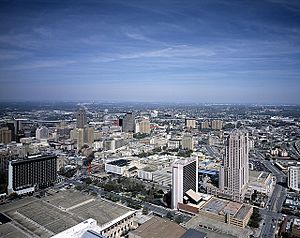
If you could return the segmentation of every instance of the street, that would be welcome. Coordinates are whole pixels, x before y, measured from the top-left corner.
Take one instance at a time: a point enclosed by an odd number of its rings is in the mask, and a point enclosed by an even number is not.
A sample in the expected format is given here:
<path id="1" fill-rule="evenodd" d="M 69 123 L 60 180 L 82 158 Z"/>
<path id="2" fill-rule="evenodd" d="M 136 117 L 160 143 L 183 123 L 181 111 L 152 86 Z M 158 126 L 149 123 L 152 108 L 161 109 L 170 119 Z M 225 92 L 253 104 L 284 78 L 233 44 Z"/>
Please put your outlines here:
<path id="1" fill-rule="evenodd" d="M 262 228 L 259 237 L 266 238 L 271 238 L 275 236 L 275 233 L 277 225 L 278 219 L 282 218 L 281 209 L 286 197 L 287 191 L 281 184 L 278 184 L 278 182 L 283 183 L 286 179 L 286 175 L 272 164 L 271 162 L 264 159 L 264 155 L 262 153 L 258 152 L 255 154 L 258 155 L 259 161 L 260 161 L 264 164 L 266 168 L 270 170 L 272 174 L 276 177 L 277 183 L 275 186 L 271 197 L 270 197 L 266 207 L 264 209 L 260 209 L 261 214 L 264 219 Z"/>

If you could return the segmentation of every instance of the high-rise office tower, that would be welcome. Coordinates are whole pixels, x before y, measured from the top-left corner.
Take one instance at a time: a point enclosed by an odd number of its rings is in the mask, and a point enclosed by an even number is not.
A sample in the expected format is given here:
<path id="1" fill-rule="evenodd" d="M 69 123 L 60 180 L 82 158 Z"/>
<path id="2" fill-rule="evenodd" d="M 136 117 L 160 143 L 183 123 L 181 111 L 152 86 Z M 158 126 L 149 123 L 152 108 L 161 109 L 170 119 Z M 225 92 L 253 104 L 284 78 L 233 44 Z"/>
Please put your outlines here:
<path id="1" fill-rule="evenodd" d="M 298 166 L 292 166 L 288 168 L 288 187 L 291 189 L 299 192 L 300 190 L 300 167 Z"/>
<path id="2" fill-rule="evenodd" d="M 135 130 L 135 118 L 133 113 L 132 112 L 128 112 L 123 119 L 122 130 L 124 132 L 134 132 Z"/>
<path id="3" fill-rule="evenodd" d="M 225 154 L 223 158 L 223 163 L 220 170 L 219 185 L 220 191 L 231 199 L 235 201 L 242 201 L 246 192 L 249 179 L 249 159 L 248 155 L 249 151 L 248 146 L 248 133 L 242 130 L 234 129 L 229 135 L 226 142 Z"/>
<path id="4" fill-rule="evenodd" d="M 173 163 L 172 168 L 172 196 L 171 205 L 172 209 L 177 209 L 178 203 L 183 203 L 183 198 L 186 192 L 191 189 L 196 192 L 198 192 L 198 161 L 197 159 L 193 159 L 189 158 L 191 159 L 178 160 Z"/>
<path id="5" fill-rule="evenodd" d="M 26 119 L 15 119 L 14 122 L 14 129 L 15 129 L 14 133 L 16 142 L 20 142 L 20 139 L 25 137 L 23 125 L 24 122 L 26 122 Z"/>
<path id="6" fill-rule="evenodd" d="M 86 110 L 83 108 L 79 108 L 81 109 L 77 112 L 76 119 L 76 127 L 79 128 L 84 128 L 84 127 L 87 123 L 87 119 Z"/>

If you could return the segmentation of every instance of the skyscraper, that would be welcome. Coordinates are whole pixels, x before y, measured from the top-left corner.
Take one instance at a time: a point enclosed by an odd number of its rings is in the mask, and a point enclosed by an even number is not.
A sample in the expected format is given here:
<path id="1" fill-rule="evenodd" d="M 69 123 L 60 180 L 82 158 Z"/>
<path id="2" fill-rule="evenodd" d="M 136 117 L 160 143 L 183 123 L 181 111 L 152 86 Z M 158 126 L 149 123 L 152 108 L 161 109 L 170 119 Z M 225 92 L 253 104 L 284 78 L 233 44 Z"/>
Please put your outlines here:
<path id="1" fill-rule="evenodd" d="M 16 142 L 20 142 L 20 139 L 24 137 L 25 137 L 23 125 L 24 122 L 26 122 L 26 119 L 15 119 L 14 122 L 14 126 L 15 132 L 14 130 L 15 138 Z"/>
<path id="2" fill-rule="evenodd" d="M 124 132 L 134 132 L 135 128 L 135 121 L 134 114 L 132 112 L 128 112 L 123 119 L 122 130 Z"/>
<path id="3" fill-rule="evenodd" d="M 226 142 L 225 154 L 223 158 L 223 163 L 220 170 L 219 184 L 220 192 L 226 195 L 231 199 L 235 201 L 242 201 L 244 197 L 249 179 L 249 159 L 248 155 L 249 151 L 248 146 L 248 133 L 242 130 L 234 129 L 229 135 Z"/>
<path id="4" fill-rule="evenodd" d="M 178 203 L 183 203 L 183 199 L 184 195 L 187 191 L 191 189 L 196 192 L 198 192 L 198 160 L 196 159 L 187 159 L 183 160 L 178 160 L 173 164 L 172 169 L 172 196 L 171 205 L 172 209 L 177 209 Z"/>
<path id="5" fill-rule="evenodd" d="M 84 127 L 87 123 L 87 119 L 86 110 L 83 108 L 79 108 L 81 109 L 77 112 L 76 119 L 76 127 L 79 128 L 84 128 Z"/>

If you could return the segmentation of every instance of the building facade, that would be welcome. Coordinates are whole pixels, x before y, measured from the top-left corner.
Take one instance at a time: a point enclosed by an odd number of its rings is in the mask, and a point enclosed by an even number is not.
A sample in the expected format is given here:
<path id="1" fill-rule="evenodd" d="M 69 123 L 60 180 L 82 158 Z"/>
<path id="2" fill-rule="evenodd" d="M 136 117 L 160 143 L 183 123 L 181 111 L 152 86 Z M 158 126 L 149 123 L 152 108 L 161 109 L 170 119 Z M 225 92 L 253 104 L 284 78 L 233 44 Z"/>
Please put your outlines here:
<path id="1" fill-rule="evenodd" d="M 138 127 L 139 131 L 138 131 L 139 133 L 150 134 L 150 123 L 149 119 L 144 118 L 143 120 L 142 118 L 142 120 L 138 122 Z"/>
<path id="2" fill-rule="evenodd" d="M 36 139 L 40 140 L 43 139 L 48 139 L 49 137 L 49 129 L 47 127 L 43 126 L 39 128 L 37 128 L 36 133 Z"/>
<path id="3" fill-rule="evenodd" d="M 3 127 L 5 128 L 1 128 L 0 131 L 0 143 L 7 144 L 9 144 L 12 140 L 12 131 L 8 129 L 10 128 L 6 127 Z"/>
<path id="4" fill-rule="evenodd" d="M 122 126 L 122 131 L 125 132 L 134 132 L 135 130 L 135 121 L 134 114 L 132 112 L 128 112 L 123 119 Z"/>
<path id="5" fill-rule="evenodd" d="M 290 166 L 288 170 L 288 187 L 293 190 L 300 192 L 300 167 L 298 166 Z"/>
<path id="6" fill-rule="evenodd" d="M 186 118 L 185 121 L 185 127 L 191 129 L 195 129 L 196 127 L 196 120 L 192 118 Z"/>
<path id="7" fill-rule="evenodd" d="M 248 133 L 244 131 L 235 129 L 229 135 L 226 142 L 225 154 L 223 158 L 223 163 L 220 170 L 219 185 L 220 192 L 225 194 L 229 196 L 229 198 L 235 201 L 242 201 L 247 189 L 247 185 L 249 181 L 249 160 L 248 153 L 249 155 L 248 142 Z"/>
<path id="8" fill-rule="evenodd" d="M 76 119 L 76 127 L 79 128 L 83 129 L 87 123 L 87 119 L 86 110 L 83 108 L 79 108 L 81 109 L 77 112 Z"/>
<path id="9" fill-rule="evenodd" d="M 175 161 L 172 167 L 172 198 L 171 205 L 172 209 L 177 209 L 178 207 L 178 203 L 183 203 L 183 197 L 186 192 L 191 189 L 196 192 L 198 192 L 198 160 L 196 159 L 186 159 L 182 160 L 179 160 Z"/>
<path id="10" fill-rule="evenodd" d="M 15 193 L 22 194 L 27 193 L 35 191 L 35 189 L 47 187 L 56 181 L 57 177 L 57 157 L 54 155 L 39 155 L 37 156 L 33 156 L 22 159 L 9 161 L 8 170 L 8 193 L 17 192 Z"/>
<path id="11" fill-rule="evenodd" d="M 182 149 L 193 150 L 194 148 L 194 143 L 193 136 L 189 135 L 185 135 L 185 137 L 184 135 L 181 141 L 181 147 Z"/>

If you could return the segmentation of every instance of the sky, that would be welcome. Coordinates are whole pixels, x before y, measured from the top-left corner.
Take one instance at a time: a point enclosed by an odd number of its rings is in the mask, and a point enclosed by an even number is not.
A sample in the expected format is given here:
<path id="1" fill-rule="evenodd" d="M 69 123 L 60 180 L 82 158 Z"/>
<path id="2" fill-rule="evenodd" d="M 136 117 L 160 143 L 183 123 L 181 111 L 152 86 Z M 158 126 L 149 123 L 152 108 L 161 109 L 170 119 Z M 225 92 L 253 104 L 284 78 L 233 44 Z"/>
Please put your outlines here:
<path id="1" fill-rule="evenodd" d="M 83 101 L 88 100 L 154 102 L 236 103 L 289 104 L 300 104 L 300 1 L 296 0 L 140 0 L 95 0 L 25 1 L 0 0 L 0 101 L 39 101 L 48 100 L 53 101 L 68 100 Z"/>

